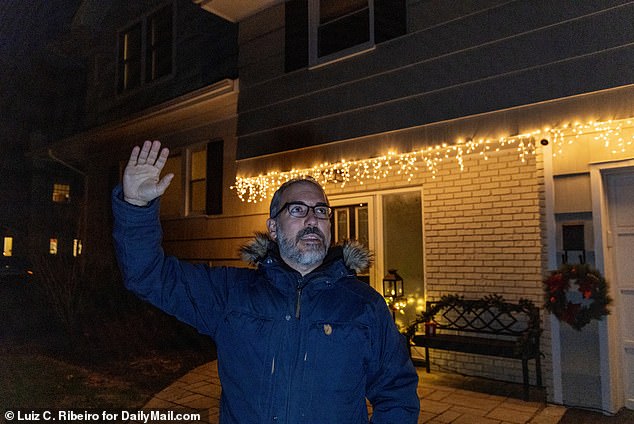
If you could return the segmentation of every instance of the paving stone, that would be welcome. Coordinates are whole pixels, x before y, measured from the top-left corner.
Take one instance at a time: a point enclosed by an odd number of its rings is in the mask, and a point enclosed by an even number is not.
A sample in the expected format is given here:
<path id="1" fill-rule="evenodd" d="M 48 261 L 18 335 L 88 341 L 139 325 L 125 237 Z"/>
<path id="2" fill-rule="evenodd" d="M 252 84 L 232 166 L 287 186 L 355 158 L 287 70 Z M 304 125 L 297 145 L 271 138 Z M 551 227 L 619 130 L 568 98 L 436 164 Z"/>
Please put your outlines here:
<path id="1" fill-rule="evenodd" d="M 488 414 L 487 417 L 490 418 L 511 423 L 522 424 L 527 423 L 531 421 L 535 414 L 534 412 L 524 412 L 513 409 L 510 409 L 501 407 L 495 409 Z"/>
<path id="2" fill-rule="evenodd" d="M 419 381 L 418 393 L 421 400 L 421 412 L 418 422 L 428 424 L 516 424 L 524 423 L 539 424 L 557 424 L 566 411 L 564 407 L 536 402 L 526 402 L 518 398 L 513 398 L 511 392 L 499 395 L 468 390 L 473 387 L 475 391 L 478 386 L 476 380 L 453 375 L 444 375 L 438 374 L 432 379 L 426 374 Z M 145 405 L 144 409 L 179 410 L 200 411 L 200 420 L 193 421 L 189 424 L 217 424 L 219 417 L 219 406 L 221 391 L 215 360 L 197 368 L 176 381 L 158 394 Z M 465 381 L 464 387 L 459 386 L 460 380 Z"/>
<path id="3" fill-rule="evenodd" d="M 464 415 L 459 416 L 456 420 L 451 423 L 453 424 L 500 424 L 499 420 L 488 418 L 477 415 L 464 414 Z"/>

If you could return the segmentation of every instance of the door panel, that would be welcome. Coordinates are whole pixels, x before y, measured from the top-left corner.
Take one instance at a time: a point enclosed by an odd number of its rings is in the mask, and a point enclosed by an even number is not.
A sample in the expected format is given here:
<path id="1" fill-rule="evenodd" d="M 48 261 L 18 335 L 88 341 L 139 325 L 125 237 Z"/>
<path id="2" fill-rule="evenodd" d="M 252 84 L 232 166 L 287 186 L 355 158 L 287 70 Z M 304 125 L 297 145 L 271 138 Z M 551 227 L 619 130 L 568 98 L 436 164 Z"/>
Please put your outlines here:
<path id="1" fill-rule="evenodd" d="M 634 172 L 621 172 L 607 175 L 608 201 L 608 211 L 610 219 L 610 225 L 608 239 L 608 246 L 613 259 L 612 283 L 616 296 L 613 308 L 613 312 L 620 324 L 619 340 L 623 357 L 625 400 L 626 407 L 634 410 L 634 261 L 632 257 L 634 250 Z"/>

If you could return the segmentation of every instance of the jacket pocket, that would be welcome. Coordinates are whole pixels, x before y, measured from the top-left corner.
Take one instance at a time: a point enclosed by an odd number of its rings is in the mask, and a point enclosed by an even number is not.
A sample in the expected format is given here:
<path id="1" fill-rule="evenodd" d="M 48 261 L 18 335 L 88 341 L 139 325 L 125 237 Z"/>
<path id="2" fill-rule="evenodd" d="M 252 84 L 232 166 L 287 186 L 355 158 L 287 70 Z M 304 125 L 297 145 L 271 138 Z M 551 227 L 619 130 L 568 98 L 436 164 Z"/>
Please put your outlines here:
<path id="1" fill-rule="evenodd" d="M 248 413 L 258 415 L 267 413 L 272 395 L 273 370 L 275 365 L 274 348 L 271 343 L 278 338 L 274 335 L 279 326 L 275 326 L 275 320 L 269 317 L 261 316 L 247 312 L 234 310 L 227 313 L 224 318 L 224 325 L 216 341 L 218 353 L 219 363 L 227 372 L 227 388 L 223 380 L 223 391 L 231 392 L 234 397 L 227 396 L 227 398 L 238 399 L 243 398 L 245 386 L 249 386 L 249 392 L 253 395 L 252 399 L 243 399 L 244 403 L 242 407 L 255 408 Z"/>
<path id="2" fill-rule="evenodd" d="M 370 332 L 368 326 L 354 322 L 335 322 L 319 321 L 311 324 L 309 331 L 307 350 L 304 357 L 305 367 L 305 375 L 310 391 L 310 406 L 314 417 L 348 423 L 367 422 L 367 413 L 365 399 L 366 374 L 370 348 Z"/>

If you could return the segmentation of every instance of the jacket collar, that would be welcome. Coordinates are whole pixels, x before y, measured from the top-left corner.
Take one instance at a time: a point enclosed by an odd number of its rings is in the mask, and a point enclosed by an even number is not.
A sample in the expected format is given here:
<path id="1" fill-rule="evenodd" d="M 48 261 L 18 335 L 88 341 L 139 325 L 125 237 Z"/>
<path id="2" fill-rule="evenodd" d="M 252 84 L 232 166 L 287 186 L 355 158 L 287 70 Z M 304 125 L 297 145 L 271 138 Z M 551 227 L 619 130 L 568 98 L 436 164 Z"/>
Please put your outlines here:
<path id="1" fill-rule="evenodd" d="M 330 247 L 322 265 L 312 272 L 316 272 L 325 267 L 340 259 L 347 269 L 356 273 L 361 273 L 369 269 L 372 263 L 373 257 L 372 253 L 364 246 L 360 243 L 354 240 L 346 240 L 343 243 Z M 240 248 L 241 258 L 246 262 L 252 265 L 258 266 L 268 260 L 273 260 L 283 263 L 279 253 L 278 245 L 267 233 L 257 232 L 253 240 Z"/>

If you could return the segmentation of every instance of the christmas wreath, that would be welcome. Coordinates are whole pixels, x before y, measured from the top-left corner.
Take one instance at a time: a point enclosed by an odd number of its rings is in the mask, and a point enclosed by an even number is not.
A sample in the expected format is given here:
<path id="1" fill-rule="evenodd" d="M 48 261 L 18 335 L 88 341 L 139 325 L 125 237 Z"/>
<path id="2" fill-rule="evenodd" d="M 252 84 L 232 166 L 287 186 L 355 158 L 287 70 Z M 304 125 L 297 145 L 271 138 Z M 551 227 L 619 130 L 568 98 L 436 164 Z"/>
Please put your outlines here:
<path id="1" fill-rule="evenodd" d="M 604 316 L 609 314 L 608 306 L 611 300 L 608 294 L 607 282 L 599 272 L 586 264 L 569 265 L 565 264 L 544 280 L 545 298 L 545 308 L 556 316 L 560 321 L 564 321 L 578 331 L 594 319 L 599 320 Z"/>

